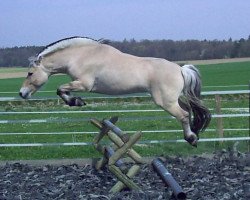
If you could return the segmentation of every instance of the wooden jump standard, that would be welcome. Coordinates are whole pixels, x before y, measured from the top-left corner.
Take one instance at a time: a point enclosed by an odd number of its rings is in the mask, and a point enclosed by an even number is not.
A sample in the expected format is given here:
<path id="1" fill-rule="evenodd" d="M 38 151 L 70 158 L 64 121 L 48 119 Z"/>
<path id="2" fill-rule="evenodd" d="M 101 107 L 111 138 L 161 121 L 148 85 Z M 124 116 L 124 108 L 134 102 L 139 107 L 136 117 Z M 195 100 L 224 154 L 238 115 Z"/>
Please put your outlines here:
<path id="1" fill-rule="evenodd" d="M 132 149 L 132 146 L 139 140 L 141 136 L 141 132 L 137 132 L 130 136 L 122 131 L 118 127 L 114 125 L 118 120 L 118 117 L 113 117 L 109 120 L 98 121 L 97 119 L 91 119 L 91 123 L 97 127 L 100 131 L 94 139 L 93 143 L 95 147 L 99 152 L 103 154 L 103 157 L 96 163 L 95 167 L 98 171 L 107 164 L 110 171 L 117 177 L 119 181 L 111 188 L 110 192 L 115 193 L 119 192 L 126 187 L 130 188 L 132 190 L 141 190 L 140 187 L 131 180 L 138 172 L 140 168 L 138 164 L 142 164 L 143 162 L 142 158 L 136 151 Z M 121 159 L 125 154 L 135 161 L 136 164 L 134 165 L 127 171 L 127 167 Z M 99 143 L 106 134 L 111 141 L 112 141 L 115 146 L 115 150 L 109 146 L 105 146 Z"/>
<path id="2" fill-rule="evenodd" d="M 141 132 L 137 132 L 129 137 L 130 136 L 114 125 L 118 121 L 118 117 L 113 117 L 109 120 L 98 121 L 97 119 L 91 119 L 91 123 L 97 127 L 100 131 L 94 139 L 93 143 L 95 147 L 99 152 L 103 154 L 103 157 L 96 163 L 95 167 L 98 171 L 107 164 L 110 171 L 117 177 L 119 181 L 111 188 L 109 192 L 114 193 L 119 192 L 126 187 L 132 190 L 141 190 L 140 187 L 131 180 L 138 172 L 140 168 L 139 164 L 144 163 L 141 156 L 131 147 L 139 140 L 141 136 Z M 164 183 L 168 186 L 172 188 L 174 197 L 177 199 L 186 199 L 186 195 L 180 186 L 175 180 L 165 167 L 161 159 L 157 158 L 152 161 L 153 168 L 161 178 Z M 121 159 L 125 154 L 134 160 L 136 164 L 134 165 L 128 170 L 125 164 Z M 105 135 L 112 141 L 115 146 L 115 150 L 111 147 L 100 144 L 100 142 Z"/>

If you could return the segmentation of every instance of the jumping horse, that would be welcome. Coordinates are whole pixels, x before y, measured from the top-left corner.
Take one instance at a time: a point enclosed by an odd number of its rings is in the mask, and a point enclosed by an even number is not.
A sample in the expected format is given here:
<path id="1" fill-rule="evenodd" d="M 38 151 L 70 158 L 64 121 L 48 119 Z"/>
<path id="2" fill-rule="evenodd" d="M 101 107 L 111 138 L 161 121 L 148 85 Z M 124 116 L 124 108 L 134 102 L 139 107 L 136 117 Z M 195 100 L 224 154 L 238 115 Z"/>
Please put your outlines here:
<path id="1" fill-rule="evenodd" d="M 184 133 L 184 139 L 192 145 L 197 147 L 198 134 L 206 129 L 210 121 L 211 117 L 209 110 L 203 104 L 201 100 L 201 78 L 198 70 L 192 65 L 185 65 L 181 67 L 174 63 L 161 58 L 145 57 L 139 57 L 127 54 L 122 52 L 100 40 L 99 41 L 84 37 L 73 37 L 60 40 L 46 46 L 37 56 L 30 59 L 30 68 L 27 76 L 23 83 L 19 93 L 22 98 L 27 99 L 41 87 L 46 82 L 51 75 L 62 73 L 67 74 L 72 78 L 72 82 L 62 85 L 58 88 L 57 93 L 68 106 L 82 106 L 86 103 L 79 97 L 70 96 L 70 92 L 75 91 L 85 91 L 97 93 L 113 95 L 143 92 L 147 92 L 151 94 L 153 100 L 156 104 L 175 117 L 181 122 Z"/>

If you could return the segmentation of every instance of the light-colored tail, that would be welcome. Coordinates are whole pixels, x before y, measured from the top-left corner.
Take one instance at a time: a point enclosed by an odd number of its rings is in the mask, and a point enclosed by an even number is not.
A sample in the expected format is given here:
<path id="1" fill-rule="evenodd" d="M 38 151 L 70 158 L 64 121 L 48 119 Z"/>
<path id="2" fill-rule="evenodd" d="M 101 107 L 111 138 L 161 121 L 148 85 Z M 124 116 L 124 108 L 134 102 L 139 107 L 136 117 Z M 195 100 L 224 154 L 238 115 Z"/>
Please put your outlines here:
<path id="1" fill-rule="evenodd" d="M 186 102 L 185 102 L 180 99 L 179 99 L 183 105 L 184 104 L 185 108 L 188 108 L 189 114 L 190 115 L 191 129 L 196 135 L 198 135 L 200 131 L 204 131 L 207 127 L 208 126 L 211 119 L 211 115 L 209 110 L 202 104 L 201 99 L 201 77 L 199 72 L 197 68 L 196 68 L 192 65 L 185 65 L 180 69 L 182 69 L 182 73 L 184 80 L 184 84 L 183 93 L 186 98 Z M 193 114 L 193 119 L 191 118 L 191 114 Z"/>

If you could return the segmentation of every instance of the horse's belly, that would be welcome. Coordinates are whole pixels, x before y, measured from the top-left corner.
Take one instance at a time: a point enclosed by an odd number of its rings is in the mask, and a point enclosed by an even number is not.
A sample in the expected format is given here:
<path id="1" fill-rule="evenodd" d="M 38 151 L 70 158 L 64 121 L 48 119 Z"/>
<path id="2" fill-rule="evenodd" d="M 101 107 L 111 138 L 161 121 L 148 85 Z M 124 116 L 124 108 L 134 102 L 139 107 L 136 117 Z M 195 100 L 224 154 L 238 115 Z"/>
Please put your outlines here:
<path id="1" fill-rule="evenodd" d="M 94 92 L 99 93 L 112 95 L 123 94 L 135 93 L 142 92 L 147 92 L 147 87 L 146 89 L 145 85 L 138 83 L 132 80 L 126 81 L 119 80 L 114 78 L 109 80 L 96 78 L 94 82 L 93 89 L 92 87 L 91 92 Z"/>

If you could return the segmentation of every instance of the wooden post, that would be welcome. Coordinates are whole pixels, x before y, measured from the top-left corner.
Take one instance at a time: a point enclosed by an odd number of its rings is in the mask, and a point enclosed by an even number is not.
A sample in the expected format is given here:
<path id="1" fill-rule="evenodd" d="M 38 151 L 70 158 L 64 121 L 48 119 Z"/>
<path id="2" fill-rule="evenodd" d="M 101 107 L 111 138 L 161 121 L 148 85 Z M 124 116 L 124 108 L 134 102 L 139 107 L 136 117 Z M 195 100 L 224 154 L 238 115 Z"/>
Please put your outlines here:
<path id="1" fill-rule="evenodd" d="M 125 143 L 114 133 L 110 131 L 109 130 L 108 135 L 109 139 L 116 145 L 119 147 L 117 148 L 121 148 Z M 127 150 L 127 154 L 137 163 L 143 163 L 142 157 L 133 149 L 131 148 Z"/>
<path id="2" fill-rule="evenodd" d="M 105 156 L 103 157 L 99 160 L 96 162 L 95 167 L 97 171 L 98 169 L 98 171 L 102 169 L 108 162 L 108 160 Z"/>
<path id="3" fill-rule="evenodd" d="M 96 162 L 95 166 L 96 170 L 101 170 L 108 162 L 108 160 L 105 155 L 100 159 L 100 160 Z M 95 145 L 95 147 L 100 153 L 105 154 L 105 147 L 98 143 L 98 144 Z"/>
<path id="4" fill-rule="evenodd" d="M 109 192 L 111 193 L 115 193 L 119 192 L 127 186 L 123 183 L 124 182 L 118 181 L 111 189 Z M 140 168 L 141 167 L 137 165 L 133 165 L 129 170 L 127 174 L 126 175 L 130 178 L 134 177 L 138 172 Z"/>
<path id="5" fill-rule="evenodd" d="M 123 173 L 127 171 L 127 166 L 126 168 L 125 164 L 122 159 L 118 159 L 115 163 L 116 166 L 120 168 Z M 115 154 L 115 152 L 112 147 L 108 146 L 106 146 L 105 149 L 105 155 L 107 159 L 108 159 Z"/>
<path id="6" fill-rule="evenodd" d="M 98 146 L 99 141 L 103 138 L 108 131 L 109 130 L 103 129 L 103 128 L 102 124 L 96 119 L 91 119 L 90 122 L 94 125 L 99 129 L 100 129 L 100 130 L 99 134 L 97 134 L 93 141 L 94 146 L 96 147 L 97 144 Z"/>
<path id="7" fill-rule="evenodd" d="M 223 138 L 224 136 L 223 123 L 223 119 L 222 117 L 218 117 L 216 121 L 217 121 L 217 132 L 220 138 Z M 217 94 L 215 95 L 216 109 L 216 113 L 217 115 L 221 115 L 221 98 L 219 94 Z"/>
<path id="8" fill-rule="evenodd" d="M 108 164 L 110 165 L 114 165 L 118 159 L 119 159 L 126 153 L 128 149 L 132 147 L 132 145 L 134 145 L 141 136 L 141 132 L 136 132 L 135 134 L 131 136 L 128 142 L 126 143 L 120 148 L 115 152 L 115 154 L 110 157 Z"/>
<path id="9" fill-rule="evenodd" d="M 116 126 L 111 122 L 108 120 L 103 120 L 103 123 L 110 129 L 120 137 L 125 144 L 129 139 L 129 135 L 123 132 L 120 128 Z"/>
<path id="10" fill-rule="evenodd" d="M 129 188 L 132 190 L 141 190 L 140 187 L 135 184 L 127 175 L 123 174 L 121 170 L 117 167 L 114 165 L 109 165 L 108 167 L 111 172 L 122 182 Z"/>
<path id="11" fill-rule="evenodd" d="M 107 146 L 103 146 L 99 144 L 98 144 L 97 148 L 96 148 L 99 152 L 103 154 L 103 157 L 98 161 L 97 162 L 95 166 L 96 170 L 101 170 L 108 162 L 110 157 L 115 153 L 113 149 L 111 147 Z M 120 168 L 122 172 L 126 171 L 127 168 L 126 167 L 124 164 L 124 162 L 120 159 L 116 161 L 115 165 Z"/>

